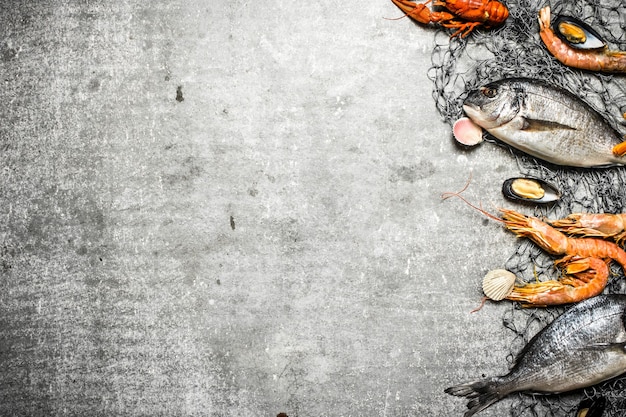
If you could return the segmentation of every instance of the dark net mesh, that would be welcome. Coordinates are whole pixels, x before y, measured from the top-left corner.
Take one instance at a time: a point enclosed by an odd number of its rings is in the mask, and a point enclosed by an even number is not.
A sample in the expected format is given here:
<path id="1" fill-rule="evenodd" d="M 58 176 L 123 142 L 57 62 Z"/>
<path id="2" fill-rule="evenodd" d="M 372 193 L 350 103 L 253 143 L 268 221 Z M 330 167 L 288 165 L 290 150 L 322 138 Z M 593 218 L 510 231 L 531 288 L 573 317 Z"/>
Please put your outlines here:
<path id="1" fill-rule="evenodd" d="M 575 92 L 597 110 L 620 131 L 625 133 L 623 114 L 626 110 L 626 76 L 591 73 L 565 67 L 549 54 L 539 39 L 538 10 L 548 4 L 544 1 L 526 0 L 504 0 L 511 14 L 505 25 L 494 30 L 477 30 L 465 39 L 449 39 L 450 31 L 442 29 L 436 32 L 429 77 L 434 84 L 433 95 L 437 108 L 445 122 L 451 124 L 463 116 L 462 103 L 468 92 L 488 82 L 507 77 L 528 77 L 544 80 Z M 532 209 L 525 207 L 519 210 L 526 214 L 553 219 L 564 217 L 574 212 L 617 213 L 626 212 L 626 168 L 595 169 L 575 169 L 552 166 L 512 150 L 511 154 L 519 166 L 520 174 L 542 178 L 555 185 L 564 193 L 558 204 Z M 607 399 L 606 416 L 626 416 L 626 376 L 578 392 L 562 395 L 517 395 L 510 409 L 510 416 L 573 416 L 581 400 L 601 396 Z M 589 1 L 575 0 L 550 4 L 553 16 L 560 14 L 580 18 L 596 29 L 609 44 L 609 49 L 626 50 L 626 7 L 621 0 Z M 513 303 L 503 318 L 503 323 L 513 334 L 511 353 L 507 359 L 512 366 L 518 352 L 539 331 L 565 310 L 565 307 L 544 309 L 522 308 Z M 558 275 L 553 263 L 554 258 L 548 256 L 527 239 L 520 239 L 516 250 L 505 263 L 505 268 L 526 279 L 555 279 Z M 605 293 L 626 293 L 626 281 L 622 269 L 612 266 L 612 275 Z M 499 144 L 494 138 L 487 138 L 490 143 Z"/>

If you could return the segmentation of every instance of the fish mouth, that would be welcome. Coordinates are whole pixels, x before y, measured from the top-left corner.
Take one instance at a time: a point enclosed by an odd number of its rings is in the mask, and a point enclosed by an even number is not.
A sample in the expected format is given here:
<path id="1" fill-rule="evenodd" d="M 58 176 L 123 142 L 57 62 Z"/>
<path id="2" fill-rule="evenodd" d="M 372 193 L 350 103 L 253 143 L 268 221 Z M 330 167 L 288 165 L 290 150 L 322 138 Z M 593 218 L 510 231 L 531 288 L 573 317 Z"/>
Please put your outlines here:
<path id="1" fill-rule="evenodd" d="M 466 115 L 475 123 L 482 127 L 484 127 L 482 122 L 486 121 L 482 112 L 479 106 L 474 104 L 466 103 L 463 105 L 463 109 Z"/>

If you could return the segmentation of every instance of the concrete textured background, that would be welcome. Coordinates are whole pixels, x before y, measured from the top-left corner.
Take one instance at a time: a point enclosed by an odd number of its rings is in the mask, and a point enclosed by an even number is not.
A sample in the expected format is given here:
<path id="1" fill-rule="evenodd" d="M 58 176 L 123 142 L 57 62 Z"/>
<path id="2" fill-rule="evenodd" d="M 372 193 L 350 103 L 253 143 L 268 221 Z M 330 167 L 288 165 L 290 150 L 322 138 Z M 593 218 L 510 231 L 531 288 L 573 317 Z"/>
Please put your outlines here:
<path id="1" fill-rule="evenodd" d="M 0 415 L 255 416 L 407 416 L 462 415 L 466 402 L 443 394 L 444 387 L 482 376 L 505 373 L 512 335 L 500 324 L 505 305 L 490 304 L 478 314 L 469 314 L 481 298 L 480 281 L 487 270 L 504 266 L 516 239 L 457 201 L 440 200 L 441 192 L 458 190 L 473 172 L 468 198 L 501 206 L 500 184 L 518 171 L 507 151 L 488 143 L 468 152 L 457 147 L 435 108 L 427 75 L 435 32 L 404 21 L 384 20 L 401 14 L 389 0 L 354 3 L 325 0 L 305 3 L 277 0 L 267 2 L 176 0 L 90 2 L 82 0 L 4 1 L 0 5 L 1 23 L 0 66 L 2 75 L 0 217 Z M 480 415 L 501 416 L 511 404 L 506 400 Z"/>

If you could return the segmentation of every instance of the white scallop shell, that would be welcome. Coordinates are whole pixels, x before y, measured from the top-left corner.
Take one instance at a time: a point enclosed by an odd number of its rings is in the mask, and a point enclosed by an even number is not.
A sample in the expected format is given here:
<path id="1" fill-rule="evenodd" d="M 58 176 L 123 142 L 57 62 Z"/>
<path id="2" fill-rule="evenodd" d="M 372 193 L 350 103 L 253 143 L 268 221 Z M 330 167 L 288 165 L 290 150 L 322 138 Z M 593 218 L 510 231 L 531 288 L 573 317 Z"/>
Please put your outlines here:
<path id="1" fill-rule="evenodd" d="M 484 277 L 482 286 L 484 294 L 490 299 L 497 301 L 504 299 L 511 293 L 514 287 L 516 276 L 512 273 L 503 269 L 497 269 L 488 272 Z"/>

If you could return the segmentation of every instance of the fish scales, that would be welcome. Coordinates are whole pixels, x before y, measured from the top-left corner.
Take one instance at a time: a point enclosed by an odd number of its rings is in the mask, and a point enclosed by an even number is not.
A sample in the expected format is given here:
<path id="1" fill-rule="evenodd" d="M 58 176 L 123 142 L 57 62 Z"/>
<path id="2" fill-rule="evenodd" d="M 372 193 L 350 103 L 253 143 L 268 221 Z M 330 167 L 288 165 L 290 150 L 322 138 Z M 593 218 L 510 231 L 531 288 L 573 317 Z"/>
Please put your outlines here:
<path id="1" fill-rule="evenodd" d="M 514 366 L 507 375 L 447 388 L 446 392 L 453 395 L 467 397 L 469 410 L 465 413 L 465 417 L 469 417 L 488 407 L 510 393 L 517 392 L 560 393 L 590 386 L 617 376 L 626 371 L 626 330 L 625 326 L 626 314 L 626 295 L 602 295 L 584 301 L 572 307 L 532 338 L 519 355 Z"/>
<path id="2" fill-rule="evenodd" d="M 623 136 L 589 105 L 568 91 L 537 80 L 521 78 L 508 78 L 488 84 L 470 93 L 464 102 L 463 108 L 470 119 L 494 136 L 509 145 L 540 159 L 559 165 L 578 167 L 603 167 L 625 165 L 626 157 L 613 155 L 613 147 L 623 141 Z"/>
<path id="3" fill-rule="evenodd" d="M 616 376 L 626 371 L 626 356 L 622 347 L 626 342 L 626 333 L 623 323 L 625 307 L 616 309 L 611 305 L 605 308 L 607 300 L 597 297 L 592 299 L 593 303 L 586 304 L 584 310 L 578 308 L 568 312 L 556 319 L 546 330 L 539 333 L 527 346 L 520 355 L 516 366 L 509 376 L 511 380 L 521 379 L 527 382 L 526 388 L 516 381 L 516 391 L 531 390 L 538 392 L 558 393 L 591 385 L 606 379 L 607 375 Z M 578 355 L 578 360 L 564 360 L 571 354 Z M 620 344 L 619 351 L 615 351 L 616 344 Z"/>
<path id="4" fill-rule="evenodd" d="M 569 93 L 543 85 L 529 84 L 526 89 L 526 100 L 519 115 L 530 121 L 530 125 L 528 129 L 529 141 L 537 143 L 540 149 L 541 142 L 546 142 L 551 149 L 560 157 L 560 162 L 565 162 L 565 154 L 577 155 L 587 163 L 594 158 L 598 158 L 596 163 L 603 164 L 608 160 L 616 160 L 611 151 L 614 145 L 621 142 L 621 135 L 609 126 L 598 113 L 585 103 Z M 555 135 L 560 135 L 562 140 L 556 140 Z M 540 139 L 532 139 L 533 133 Z M 546 90 L 551 92 L 550 96 L 546 94 Z M 541 129 L 542 123 L 547 128 Z M 535 119 L 541 121 L 535 123 Z"/>

